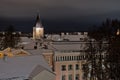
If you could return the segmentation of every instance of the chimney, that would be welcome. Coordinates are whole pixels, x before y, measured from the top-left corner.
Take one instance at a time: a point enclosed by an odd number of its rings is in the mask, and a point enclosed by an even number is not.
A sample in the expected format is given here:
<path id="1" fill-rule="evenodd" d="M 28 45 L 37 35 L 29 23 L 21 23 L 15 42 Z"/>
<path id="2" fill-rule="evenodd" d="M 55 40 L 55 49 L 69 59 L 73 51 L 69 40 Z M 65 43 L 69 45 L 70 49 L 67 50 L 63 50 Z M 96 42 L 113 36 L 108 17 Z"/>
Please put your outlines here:
<path id="1" fill-rule="evenodd" d="M 3 60 L 6 61 L 7 61 L 7 54 L 4 53 L 3 56 Z"/>
<path id="2" fill-rule="evenodd" d="M 37 49 L 37 46 L 34 46 L 34 49 Z"/>

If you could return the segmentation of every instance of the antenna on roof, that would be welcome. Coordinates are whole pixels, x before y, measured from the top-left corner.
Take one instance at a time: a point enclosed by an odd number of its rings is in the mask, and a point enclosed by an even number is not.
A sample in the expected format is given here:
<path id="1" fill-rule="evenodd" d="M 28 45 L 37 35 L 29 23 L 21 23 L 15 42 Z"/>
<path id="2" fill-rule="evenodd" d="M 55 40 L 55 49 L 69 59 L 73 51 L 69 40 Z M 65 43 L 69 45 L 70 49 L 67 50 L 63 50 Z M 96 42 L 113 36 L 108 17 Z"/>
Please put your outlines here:
<path id="1" fill-rule="evenodd" d="M 40 12 L 41 11 L 37 10 L 37 17 L 40 18 Z"/>

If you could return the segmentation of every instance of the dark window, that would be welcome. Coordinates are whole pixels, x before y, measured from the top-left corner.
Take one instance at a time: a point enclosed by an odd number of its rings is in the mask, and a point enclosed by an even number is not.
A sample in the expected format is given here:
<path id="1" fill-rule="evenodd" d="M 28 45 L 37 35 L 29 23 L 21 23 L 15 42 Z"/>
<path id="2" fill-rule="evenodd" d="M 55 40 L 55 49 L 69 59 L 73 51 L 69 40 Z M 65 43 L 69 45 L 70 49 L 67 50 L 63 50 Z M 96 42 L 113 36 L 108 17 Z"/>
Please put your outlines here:
<path id="1" fill-rule="evenodd" d="M 65 60 L 66 62 L 67 58 L 65 55 Z"/>
<path id="2" fill-rule="evenodd" d="M 60 57 L 58 55 L 58 61 L 60 61 Z"/>
<path id="3" fill-rule="evenodd" d="M 34 49 L 37 49 L 37 46 L 34 46 Z"/>
<path id="4" fill-rule="evenodd" d="M 72 55 L 72 60 L 74 60 L 74 57 Z"/>
<path id="5" fill-rule="evenodd" d="M 81 56 L 79 56 L 79 60 L 81 60 Z"/>
<path id="6" fill-rule="evenodd" d="M 62 61 L 62 55 L 60 58 L 60 61 Z"/>
<path id="7" fill-rule="evenodd" d="M 79 74 L 76 74 L 75 80 L 79 80 Z"/>
<path id="8" fill-rule="evenodd" d="M 76 60 L 76 56 L 74 56 L 74 60 Z"/>
<path id="9" fill-rule="evenodd" d="M 69 60 L 69 56 L 67 56 L 67 62 Z"/>
<path id="10" fill-rule="evenodd" d="M 76 65 L 76 70 L 78 70 L 79 69 L 79 65 L 77 63 Z"/>
<path id="11" fill-rule="evenodd" d="M 72 65 L 68 65 L 68 70 L 72 70 Z"/>
<path id="12" fill-rule="evenodd" d="M 71 55 L 70 57 L 70 62 L 71 60 Z"/>
<path id="13" fill-rule="evenodd" d="M 79 56 L 77 56 L 77 60 L 79 60 Z"/>
<path id="14" fill-rule="evenodd" d="M 72 80 L 72 74 L 69 74 L 68 79 L 68 80 Z"/>
<path id="15" fill-rule="evenodd" d="M 80 41 L 83 41 L 83 38 L 80 38 Z"/>
<path id="16" fill-rule="evenodd" d="M 62 75 L 62 80 L 65 80 L 65 75 Z"/>
<path id="17" fill-rule="evenodd" d="M 66 70 L 66 66 L 64 65 L 60 66 L 62 67 L 62 71 L 65 71 Z"/>
<path id="18" fill-rule="evenodd" d="M 57 62 L 57 58 L 56 56 L 56 60 Z"/>
<path id="19" fill-rule="evenodd" d="M 64 60 L 64 55 L 63 57 L 63 62 Z"/>

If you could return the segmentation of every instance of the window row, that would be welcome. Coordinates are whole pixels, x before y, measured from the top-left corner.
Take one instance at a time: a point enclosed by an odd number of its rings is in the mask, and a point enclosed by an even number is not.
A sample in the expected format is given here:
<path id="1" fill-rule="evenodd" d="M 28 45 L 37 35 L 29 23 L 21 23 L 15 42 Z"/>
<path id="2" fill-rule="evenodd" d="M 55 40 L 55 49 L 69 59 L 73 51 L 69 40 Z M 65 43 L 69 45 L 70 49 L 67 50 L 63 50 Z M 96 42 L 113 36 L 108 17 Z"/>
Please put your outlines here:
<path id="1" fill-rule="evenodd" d="M 80 55 L 82 56 L 56 56 L 55 62 L 56 61 L 69 61 L 78 60 L 82 60 L 86 59 L 85 55 Z"/>
<path id="2" fill-rule="evenodd" d="M 73 70 L 73 65 L 68 65 L 68 70 L 70 70 L 68 71 Z M 61 68 L 62 71 L 65 71 L 66 69 L 66 65 L 62 65 Z M 79 64 L 76 64 L 75 67 L 76 70 L 79 70 L 80 68 Z"/>
<path id="3" fill-rule="evenodd" d="M 68 80 L 74 80 L 73 78 L 74 78 L 72 74 L 69 74 L 68 76 Z M 75 80 L 79 80 L 81 80 L 78 78 L 80 78 L 79 74 L 76 74 L 75 76 Z M 66 80 L 67 75 L 66 77 L 66 75 L 62 75 L 62 80 Z"/>

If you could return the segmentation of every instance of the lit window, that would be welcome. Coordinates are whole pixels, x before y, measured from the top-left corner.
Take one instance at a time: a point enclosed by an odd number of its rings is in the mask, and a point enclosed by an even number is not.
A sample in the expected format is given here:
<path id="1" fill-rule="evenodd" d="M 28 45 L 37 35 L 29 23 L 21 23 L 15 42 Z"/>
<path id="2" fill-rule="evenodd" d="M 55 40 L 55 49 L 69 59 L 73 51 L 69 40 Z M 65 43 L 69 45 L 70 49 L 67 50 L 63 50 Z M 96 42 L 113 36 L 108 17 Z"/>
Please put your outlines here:
<path id="1" fill-rule="evenodd" d="M 72 70 L 72 65 L 68 65 L 68 70 Z"/>
<path id="2" fill-rule="evenodd" d="M 64 65 L 61 66 L 62 71 L 65 71 L 66 70 L 66 66 Z"/>

